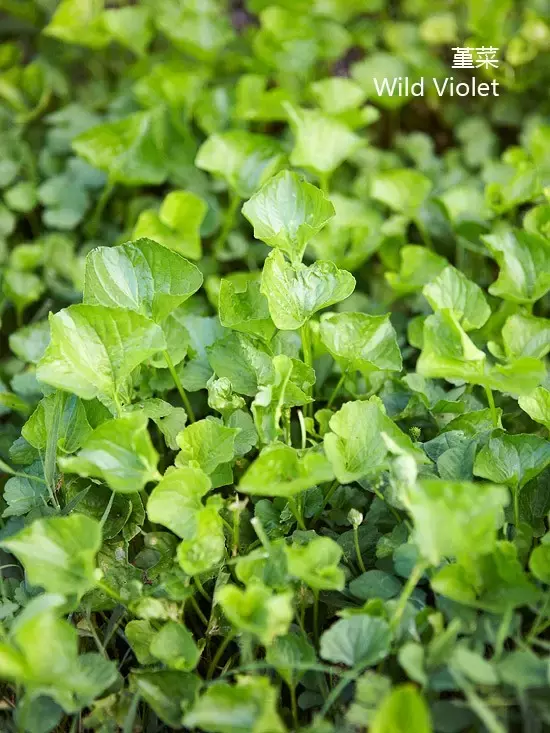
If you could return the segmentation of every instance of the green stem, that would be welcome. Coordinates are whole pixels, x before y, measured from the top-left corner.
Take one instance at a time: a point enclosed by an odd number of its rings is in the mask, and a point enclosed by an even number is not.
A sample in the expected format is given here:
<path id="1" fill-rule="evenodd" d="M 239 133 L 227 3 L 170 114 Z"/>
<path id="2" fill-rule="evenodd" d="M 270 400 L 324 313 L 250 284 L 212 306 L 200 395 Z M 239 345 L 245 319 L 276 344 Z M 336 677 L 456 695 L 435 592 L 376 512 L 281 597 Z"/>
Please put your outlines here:
<path id="1" fill-rule="evenodd" d="M 114 590 L 108 585 L 102 581 L 97 581 L 96 586 L 108 596 L 114 600 L 119 604 L 125 606 L 126 604 L 122 597 Z"/>
<path id="2" fill-rule="evenodd" d="M 290 508 L 296 519 L 298 525 L 300 529 L 305 530 L 306 529 L 300 509 L 294 497 L 288 497 L 288 503 Z"/>
<path id="3" fill-rule="evenodd" d="M 318 648 L 319 644 L 319 592 L 316 588 L 313 592 L 314 597 L 313 612 L 313 619 L 314 635 L 315 643 Z"/>
<path id="4" fill-rule="evenodd" d="M 234 638 L 234 634 L 230 634 L 225 637 L 219 646 L 207 670 L 206 679 L 211 680 L 217 667 L 224 653 L 228 646 Z"/>
<path id="5" fill-rule="evenodd" d="M 205 627 L 208 627 L 208 620 L 200 608 L 193 594 L 190 597 L 191 606 L 192 605 L 195 612 Z"/>
<path id="6" fill-rule="evenodd" d="M 310 329 L 308 321 L 301 328 L 301 337 L 304 362 L 306 365 L 313 369 L 313 360 Z M 310 403 L 304 406 L 304 412 L 306 416 L 310 415 L 312 404 Z M 311 387 L 308 387 L 308 396 L 311 396 Z"/>
<path id="7" fill-rule="evenodd" d="M 188 416 L 191 423 L 195 422 L 195 416 L 188 397 L 177 373 L 168 351 L 164 351 L 163 353 L 166 363 L 178 392 L 179 393 Z"/>
<path id="8" fill-rule="evenodd" d="M 366 568 L 362 556 L 359 543 L 358 528 L 355 524 L 353 528 L 354 536 L 354 544 L 356 552 L 357 560 L 362 573 L 366 573 Z"/>
<path id="9" fill-rule="evenodd" d="M 44 471 L 46 483 L 54 506 L 59 510 L 59 503 L 55 494 L 56 478 L 57 447 L 61 418 L 64 402 L 64 394 L 60 389 L 55 394 L 52 421 L 47 437 L 46 450 L 44 464 Z"/>
<path id="10" fill-rule="evenodd" d="M 520 520 L 519 499 L 519 488 L 517 487 L 512 490 L 513 496 L 514 520 L 515 530 L 517 534 Z"/>
<path id="11" fill-rule="evenodd" d="M 392 618 L 390 622 L 390 627 L 395 630 L 398 627 L 410 596 L 416 587 L 427 567 L 427 563 L 423 560 L 419 560 L 413 569 L 403 590 L 400 596 Z"/>
<path id="12" fill-rule="evenodd" d="M 194 581 L 197 588 L 197 589 L 201 595 L 208 603 L 209 603 L 213 602 L 209 595 L 204 588 L 200 579 L 198 575 L 194 575 Z"/>
<path id="13" fill-rule="evenodd" d="M 347 369 L 341 375 L 334 389 L 331 394 L 327 404 L 327 408 L 331 407 L 334 401 L 342 386 L 347 375 Z"/>
<path id="14" fill-rule="evenodd" d="M 122 733 L 132 733 L 140 699 L 140 692 L 135 692 L 131 700 L 125 720 Z"/>
<path id="15" fill-rule="evenodd" d="M 433 243 L 429 233 L 419 217 L 414 217 L 413 221 L 420 233 L 424 244 L 428 249 L 433 249 Z"/>
<path id="16" fill-rule="evenodd" d="M 321 516 L 324 510 L 330 501 L 332 497 L 340 485 L 339 481 L 336 478 L 331 485 L 325 496 L 321 507 L 315 515 L 313 519 L 312 525 L 315 525 Z"/>
<path id="17" fill-rule="evenodd" d="M 228 206 L 222 228 L 219 235 L 214 244 L 214 250 L 218 251 L 224 247 L 228 237 L 232 230 L 235 222 L 235 218 L 242 199 L 234 192 L 231 192 Z"/>
<path id="18" fill-rule="evenodd" d="M 492 421 L 495 428 L 498 428 L 499 424 L 498 414 L 495 403 L 494 398 L 492 391 L 490 387 L 485 386 L 485 391 L 487 399 L 491 413 Z"/>
<path id="19" fill-rule="evenodd" d="M 115 183 L 108 179 L 98 200 L 94 211 L 91 217 L 87 232 L 90 237 L 94 237 L 98 230 L 103 212 L 115 188 Z"/>
<path id="20" fill-rule="evenodd" d="M 327 197 L 329 196 L 330 182 L 330 173 L 319 173 L 319 186 L 321 190 Z"/>
<path id="21" fill-rule="evenodd" d="M 296 693 L 296 689 L 294 685 L 290 683 L 289 688 L 291 707 L 291 711 L 294 729 L 298 730 L 299 726 L 298 708 L 297 703 Z"/>
<path id="22" fill-rule="evenodd" d="M 105 524 L 110 514 L 113 504 L 115 496 L 115 492 L 111 492 L 111 495 L 107 506 L 104 512 L 100 521 L 100 524 L 102 529 Z"/>

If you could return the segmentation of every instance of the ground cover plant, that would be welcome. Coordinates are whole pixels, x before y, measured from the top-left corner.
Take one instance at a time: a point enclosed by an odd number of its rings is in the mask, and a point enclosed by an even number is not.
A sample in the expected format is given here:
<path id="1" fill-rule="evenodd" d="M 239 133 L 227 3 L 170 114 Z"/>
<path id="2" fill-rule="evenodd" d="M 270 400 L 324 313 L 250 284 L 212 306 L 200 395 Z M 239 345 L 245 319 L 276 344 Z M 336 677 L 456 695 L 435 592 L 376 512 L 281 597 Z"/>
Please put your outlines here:
<path id="1" fill-rule="evenodd" d="M 0 729 L 16 733 L 155 733 L 179 729 L 212 733 L 380 733 L 539 732 L 550 729 L 550 385 L 546 361 L 550 346 L 550 13 L 545 0 L 279 0 L 144 0 L 126 3 L 97 0 L 0 0 Z M 487 95 L 436 93 L 451 75 L 454 83 L 495 84 Z M 452 70 L 456 49 L 481 49 L 490 63 Z M 400 95 L 376 86 L 382 78 L 408 80 Z M 424 95 L 413 93 L 424 78 Z"/>

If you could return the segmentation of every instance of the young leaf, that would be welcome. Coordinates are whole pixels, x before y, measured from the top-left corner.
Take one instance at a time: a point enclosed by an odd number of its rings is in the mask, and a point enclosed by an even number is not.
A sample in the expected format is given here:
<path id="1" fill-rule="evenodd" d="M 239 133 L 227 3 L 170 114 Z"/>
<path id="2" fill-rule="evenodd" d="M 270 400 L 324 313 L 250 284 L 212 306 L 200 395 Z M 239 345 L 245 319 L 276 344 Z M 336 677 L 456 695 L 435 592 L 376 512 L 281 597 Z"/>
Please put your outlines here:
<path id="1" fill-rule="evenodd" d="M 543 387 L 538 387 L 530 394 L 520 397 L 518 401 L 520 406 L 533 420 L 542 424 L 550 431 L 550 391 Z"/>
<path id="2" fill-rule="evenodd" d="M 300 263 L 308 241 L 324 227 L 334 214 L 334 208 L 332 204 L 318 188 L 303 180 L 295 173 L 288 171 L 282 171 L 272 178 L 250 199 L 243 206 L 242 213 L 254 227 L 254 236 L 270 246 L 280 249 L 288 255 L 292 262 Z"/>
<path id="3" fill-rule="evenodd" d="M 543 359 L 550 351 L 550 320 L 543 318 L 539 318 L 528 315 L 514 314 L 507 319 L 502 329 L 502 337 L 506 358 L 510 360 L 524 358 Z"/>
<path id="4" fill-rule="evenodd" d="M 386 657 L 390 653 L 391 635 L 388 623 L 382 618 L 362 614 L 339 620 L 323 633 L 321 640 L 320 654 L 323 659 L 338 664 L 342 664 L 351 667 L 358 665 L 362 667 L 373 666 Z"/>
<path id="5" fill-rule="evenodd" d="M 275 333 L 276 328 L 271 319 L 266 297 L 260 291 L 260 282 L 256 280 L 249 280 L 244 287 L 240 287 L 231 280 L 223 278 L 220 284 L 218 310 L 221 323 L 224 327 L 255 336 L 268 343 Z"/>
<path id="6" fill-rule="evenodd" d="M 295 687 L 303 676 L 307 665 L 316 663 L 316 655 L 314 649 L 305 637 L 293 632 L 283 635 L 277 636 L 266 651 L 266 661 L 277 670 L 278 674 L 282 677 L 289 687 Z"/>
<path id="7" fill-rule="evenodd" d="M 292 603 L 293 594 L 289 592 L 276 594 L 264 585 L 255 583 L 243 590 L 229 583 L 219 590 L 217 599 L 225 615 L 236 629 L 242 632 L 252 633 L 265 646 L 269 646 L 277 636 L 281 636 L 287 633 L 294 614 Z"/>
<path id="8" fill-rule="evenodd" d="M 317 591 L 322 590 L 343 590 L 345 583 L 344 571 L 339 567 L 343 552 L 341 548 L 335 541 L 328 537 L 316 537 L 306 544 L 295 543 L 285 548 L 289 574 L 299 579 L 311 588 Z"/>
<path id="9" fill-rule="evenodd" d="M 423 288 L 423 294 L 435 311 L 443 309 L 449 310 L 466 331 L 481 328 L 490 316 L 491 310 L 481 289 L 461 272 L 449 264 L 432 282 Z"/>
<path id="10" fill-rule="evenodd" d="M 331 463 L 338 481 L 343 484 L 351 483 L 369 475 L 374 476 L 387 468 L 388 447 L 384 436 L 398 445 L 403 452 L 413 455 L 420 462 L 429 462 L 426 457 L 386 414 L 382 401 L 374 395 L 367 401 L 348 402 L 329 420 L 330 432 L 325 433 L 324 440 L 325 451 Z M 362 426 L 361 430 L 356 429 L 358 425 Z"/>
<path id="11" fill-rule="evenodd" d="M 233 130 L 210 136 L 199 149 L 195 162 L 196 167 L 223 178 L 235 193 L 242 198 L 249 198 L 272 176 L 281 168 L 284 162 L 284 155 L 281 147 L 277 141 L 270 137 L 241 130 Z"/>
<path id="12" fill-rule="evenodd" d="M 199 575 L 211 570 L 221 563 L 225 555 L 225 540 L 222 520 L 219 514 L 219 504 L 214 497 L 195 515 L 195 531 L 191 536 L 191 530 L 188 536 L 181 542 L 177 549 L 177 557 L 179 564 L 186 574 L 193 576 Z"/>
<path id="13" fill-rule="evenodd" d="M 371 194 L 373 198 L 383 203 L 394 211 L 411 218 L 415 217 L 424 203 L 432 189 L 433 184 L 426 176 L 417 170 L 409 169 L 398 169 L 382 172 L 376 175 L 372 183 Z"/>
<path id="14" fill-rule="evenodd" d="M 276 711 L 279 692 L 271 683 L 267 677 L 242 675 L 237 678 L 236 686 L 223 682 L 208 687 L 206 691 L 194 704 L 190 711 L 185 714 L 183 724 L 190 729 L 199 728 L 207 733 L 276 733 L 285 733 L 286 728 Z"/>
<path id="15" fill-rule="evenodd" d="M 347 271 L 338 269 L 333 263 L 318 261 L 308 267 L 302 264 L 292 265 L 286 261 L 281 251 L 274 250 L 266 260 L 263 268 L 261 291 L 267 298 L 272 319 L 278 329 L 285 330 L 296 330 L 305 324 L 315 312 L 348 298 L 355 288 L 355 278 Z"/>
<path id="16" fill-rule="evenodd" d="M 362 313 L 343 312 L 336 314 L 325 314 L 321 317 L 320 328 L 321 340 L 335 360 L 340 364 L 342 371 L 358 370 L 365 374 L 378 370 L 400 371 L 402 367 L 401 353 L 397 344 L 396 333 L 390 321 L 390 315 L 373 316 Z"/>
<path id="17" fill-rule="evenodd" d="M 103 306 L 73 305 L 50 316 L 51 341 L 37 367 L 37 379 L 60 389 L 69 390 L 86 400 L 96 397 L 109 407 L 116 409 L 125 380 L 138 365 L 157 352 L 165 348 L 164 336 L 159 326 L 138 313 Z"/>
<path id="18" fill-rule="evenodd" d="M 0 543 L 3 548 L 17 556 L 24 566 L 30 584 L 42 587 L 49 593 L 58 593 L 62 595 L 76 595 L 81 596 L 95 586 L 95 557 L 101 545 L 101 530 L 99 522 L 78 513 L 65 517 L 53 517 L 38 519 L 13 536 Z"/>
<path id="19" fill-rule="evenodd" d="M 164 247 L 190 259 L 198 260 L 202 257 L 201 228 L 209 207 L 202 198 L 190 191 L 179 190 L 170 192 L 163 201 L 158 212 L 152 208 L 141 211 L 132 234 L 135 239 L 146 238 L 156 241 Z"/>
<path id="20" fill-rule="evenodd" d="M 420 290 L 440 274 L 448 264 L 445 259 L 425 247 L 414 245 L 406 245 L 400 251 L 400 269 L 398 273 L 392 272 L 386 272 L 385 277 L 392 289 L 396 291 L 397 295 L 402 296 Z"/>
<path id="21" fill-rule="evenodd" d="M 183 624 L 169 621 L 153 637 L 150 644 L 150 653 L 168 667 L 176 670 L 189 671 L 195 668 L 200 658 L 200 651 L 195 642 L 192 634 Z"/>
<path id="22" fill-rule="evenodd" d="M 165 181 L 168 171 L 166 160 L 169 154 L 165 149 L 166 128 L 165 113 L 162 106 L 149 111 L 137 112 L 120 120 L 105 123 L 84 132 L 72 141 L 73 150 L 91 165 L 107 173 L 111 182 L 134 186 L 148 184 L 159 185 Z"/>
<path id="23" fill-rule="evenodd" d="M 82 476 L 90 476 L 99 478 L 105 481 L 113 491 L 123 493 L 140 492 L 149 481 L 159 480 L 160 476 L 157 470 L 158 455 L 152 444 L 147 428 L 147 417 L 138 413 L 131 413 L 120 418 L 105 422 L 95 429 L 84 442 L 77 456 L 59 459 L 62 469 L 69 473 L 76 473 Z"/>
<path id="24" fill-rule="evenodd" d="M 302 109 L 295 108 L 287 102 L 285 106 L 295 138 L 295 144 L 290 159 L 293 166 L 305 168 L 322 177 L 333 173 L 361 144 L 361 139 L 351 131 L 346 125 L 331 117 L 327 116 L 316 110 Z"/>
<path id="25" fill-rule="evenodd" d="M 371 733 L 419 733 L 432 733 L 433 730 L 428 707 L 422 695 L 413 684 L 403 684 L 394 688 L 383 701 L 374 718 L 370 727 Z"/>
<path id="26" fill-rule="evenodd" d="M 508 504 L 508 492 L 501 486 L 487 484 L 429 479 L 425 479 L 409 487 L 401 497 L 414 520 L 414 538 L 420 552 L 432 565 L 437 566 L 446 557 L 459 557 L 465 554 L 476 556 L 492 552 L 496 541 L 496 530 L 503 520 L 503 510 Z"/>
<path id="27" fill-rule="evenodd" d="M 212 368 L 218 377 L 228 379 L 237 393 L 249 396 L 255 396 L 260 385 L 272 383 L 274 376 L 274 370 L 270 351 L 262 342 L 244 334 L 229 332 L 207 348 L 208 359 Z"/>
<path id="28" fill-rule="evenodd" d="M 489 292 L 504 299 L 517 303 L 532 303 L 545 295 L 550 288 L 550 242 L 545 238 L 537 234 L 514 229 L 481 237 L 500 267 L 499 277 L 489 288 Z"/>
<path id="29" fill-rule="evenodd" d="M 90 2 L 82 3 L 77 0 L 62 0 L 57 7 L 49 23 L 43 30 L 44 34 L 60 40 L 70 44 L 76 44 L 95 49 L 103 48 L 108 44 L 110 39 L 105 31 L 102 10 L 103 3 L 97 2 Z"/>
<path id="30" fill-rule="evenodd" d="M 477 455 L 474 468 L 475 475 L 509 486 L 512 490 L 517 491 L 522 488 L 532 479 L 542 472 L 550 463 L 550 442 L 538 436 L 529 434 L 517 434 L 511 435 L 497 430 Z"/>
<path id="31" fill-rule="evenodd" d="M 274 382 L 265 386 L 261 386 L 252 404 L 251 408 L 256 428 L 261 442 L 265 444 L 277 440 L 280 433 L 280 422 L 287 388 L 293 369 L 293 360 L 282 354 L 273 358 Z"/>
<path id="32" fill-rule="evenodd" d="M 274 443 L 264 449 L 250 466 L 242 478 L 238 487 L 240 492 L 260 496 L 272 496 L 289 498 L 318 484 L 332 480 L 334 476 L 328 461 L 323 454 L 310 451 L 302 453 L 282 443 Z"/>
<path id="33" fill-rule="evenodd" d="M 57 444 L 58 449 L 66 453 L 72 453 L 79 449 L 92 431 L 83 402 L 73 395 L 62 393 L 61 415 L 59 421 Z M 43 398 L 23 427 L 21 433 L 28 443 L 40 451 L 45 451 L 53 423 L 56 418 L 55 414 L 56 408 L 56 395 L 52 394 Z"/>
<path id="34" fill-rule="evenodd" d="M 226 427 L 218 418 L 210 417 L 187 426 L 176 438 L 178 444 L 181 450 L 177 457 L 176 464 L 182 466 L 197 464 L 208 475 L 214 474 L 213 479 L 214 487 L 225 484 L 216 482 L 214 477 L 216 469 L 222 465 L 230 462 L 234 457 L 234 451 L 235 439 L 238 433 L 238 429 Z"/>
<path id="35" fill-rule="evenodd" d="M 140 239 L 115 247 L 98 247 L 91 251 L 86 259 L 84 302 L 88 304 L 122 308 L 140 313 L 159 323 L 201 287 L 203 279 L 201 272 L 192 264 L 179 255 L 149 239 Z"/>
<path id="36" fill-rule="evenodd" d="M 162 524 L 183 539 L 195 536 L 197 529 L 197 513 L 204 508 L 202 498 L 211 488 L 211 483 L 208 477 L 201 469 L 188 467 L 168 471 L 150 494 L 147 504 L 147 514 L 151 522 Z"/>

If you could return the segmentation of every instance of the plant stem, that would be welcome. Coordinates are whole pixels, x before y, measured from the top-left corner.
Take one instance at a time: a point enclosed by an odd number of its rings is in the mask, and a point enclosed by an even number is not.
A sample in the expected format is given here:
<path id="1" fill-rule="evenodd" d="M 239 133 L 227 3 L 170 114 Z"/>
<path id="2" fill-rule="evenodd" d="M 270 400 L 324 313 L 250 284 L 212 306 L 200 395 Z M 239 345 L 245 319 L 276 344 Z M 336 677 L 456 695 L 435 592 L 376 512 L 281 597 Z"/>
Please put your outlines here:
<path id="1" fill-rule="evenodd" d="M 226 637 L 225 637 L 217 649 L 215 654 L 212 659 L 207 671 L 206 678 L 208 680 L 212 679 L 217 666 L 223 655 L 228 646 L 234 638 L 234 634 L 230 634 Z"/>
<path id="2" fill-rule="evenodd" d="M 207 592 L 206 592 L 198 575 L 195 575 L 194 578 L 195 584 L 197 588 L 197 589 L 202 596 L 208 603 L 212 603 L 212 600 Z"/>
<path id="3" fill-rule="evenodd" d="M 208 625 L 208 620 L 200 608 L 193 594 L 189 598 L 192 606 L 200 620 L 206 628 Z"/>
<path id="4" fill-rule="evenodd" d="M 241 198 L 234 192 L 230 192 L 229 204 L 225 216 L 221 231 L 215 242 L 214 247 L 215 252 L 222 249 L 226 242 L 229 235 L 233 228 L 237 211 L 241 202 Z"/>
<path id="5" fill-rule="evenodd" d="M 335 492 L 340 485 L 339 480 L 335 479 L 328 490 L 325 496 L 321 507 L 315 515 L 312 524 L 314 525 L 319 519 L 326 506 L 327 506 Z"/>
<path id="6" fill-rule="evenodd" d="M 519 488 L 517 487 L 511 491 L 513 491 L 513 498 L 514 518 L 515 530 L 517 534 L 520 519 L 519 504 Z"/>
<path id="7" fill-rule="evenodd" d="M 341 375 L 336 385 L 331 394 L 327 404 L 327 408 L 331 407 L 334 401 L 342 386 L 347 375 L 347 369 Z"/>
<path id="8" fill-rule="evenodd" d="M 97 202 L 95 209 L 90 219 L 89 225 L 87 229 L 90 237 L 94 237 L 98 231 L 102 215 L 105 208 L 114 190 L 115 183 L 108 179 Z"/>
<path id="9" fill-rule="evenodd" d="M 424 244 L 428 249 L 433 249 L 433 244 L 429 233 L 419 217 L 414 217 L 413 221 L 420 233 Z"/>
<path id="10" fill-rule="evenodd" d="M 321 190 L 327 197 L 329 196 L 330 180 L 330 173 L 319 173 L 319 186 Z"/>
<path id="11" fill-rule="evenodd" d="M 298 525 L 301 530 L 306 530 L 306 526 L 305 526 L 301 512 L 297 502 L 294 497 L 288 497 L 288 503 L 290 508 L 296 519 Z"/>
<path id="12" fill-rule="evenodd" d="M 177 373 L 168 351 L 164 351 L 163 354 L 168 368 L 170 372 L 176 388 L 179 393 L 188 416 L 191 423 L 195 422 L 195 416 L 188 397 Z"/>
<path id="13" fill-rule="evenodd" d="M 318 648 L 319 644 L 319 592 L 316 588 L 313 592 L 314 597 L 313 610 L 313 619 L 314 635 L 315 643 Z"/>
<path id="14" fill-rule="evenodd" d="M 114 600 L 118 603 L 125 606 L 126 604 L 120 595 L 108 585 L 102 581 L 97 581 L 96 586 L 108 596 Z"/>
<path id="15" fill-rule="evenodd" d="M 59 509 L 59 503 L 55 494 L 56 478 L 57 445 L 58 441 L 59 431 L 64 402 L 64 394 L 61 390 L 57 390 L 54 399 L 52 422 L 47 435 L 47 439 L 44 466 L 45 479 L 54 507 Z"/>
<path id="16" fill-rule="evenodd" d="M 105 524 L 108 518 L 113 505 L 115 494 L 114 492 L 111 492 L 111 495 L 109 501 L 100 521 L 100 524 L 102 528 Z"/>
<path id="17" fill-rule="evenodd" d="M 492 391 L 490 387 L 485 386 L 485 391 L 491 414 L 493 424 L 497 429 L 499 421 L 498 414 L 495 404 L 494 397 Z"/>
<path id="18" fill-rule="evenodd" d="M 308 321 L 301 328 L 301 337 L 304 362 L 306 365 L 313 369 L 313 361 L 310 329 Z M 310 413 L 312 406 L 311 403 L 304 405 L 304 413 L 307 417 Z M 311 387 L 308 387 L 308 396 L 311 396 Z"/>
<path id="19" fill-rule="evenodd" d="M 358 532 L 358 527 L 354 525 L 353 527 L 354 537 L 354 544 L 356 552 L 357 560 L 362 573 L 366 573 L 366 568 L 363 560 L 360 548 Z"/>
<path id="20" fill-rule="evenodd" d="M 131 700 L 125 720 L 122 733 L 132 733 L 139 703 L 140 699 L 140 695 L 139 692 L 135 692 Z"/>
<path id="21" fill-rule="evenodd" d="M 414 567 L 402 592 L 390 623 L 391 629 L 396 629 L 399 625 L 400 621 L 409 599 L 416 586 L 420 580 L 428 564 L 423 560 L 419 560 Z"/>
<path id="22" fill-rule="evenodd" d="M 289 689 L 291 705 L 291 711 L 294 729 L 298 730 L 299 726 L 298 710 L 296 694 L 296 688 L 293 684 L 289 685 Z"/>

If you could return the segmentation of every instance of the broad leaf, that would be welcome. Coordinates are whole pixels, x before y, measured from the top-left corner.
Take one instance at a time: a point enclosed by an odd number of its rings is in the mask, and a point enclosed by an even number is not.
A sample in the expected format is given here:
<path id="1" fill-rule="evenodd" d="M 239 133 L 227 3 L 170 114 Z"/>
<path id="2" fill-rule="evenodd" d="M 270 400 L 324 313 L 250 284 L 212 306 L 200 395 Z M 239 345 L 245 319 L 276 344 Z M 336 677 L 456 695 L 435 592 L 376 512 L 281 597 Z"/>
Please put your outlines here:
<path id="1" fill-rule="evenodd" d="M 385 277 L 392 289 L 396 291 L 397 295 L 402 296 L 420 290 L 440 274 L 447 265 L 447 261 L 443 258 L 425 247 L 414 245 L 406 245 L 400 251 L 400 272 L 386 272 Z"/>
<path id="2" fill-rule="evenodd" d="M 419 211 L 432 189 L 432 183 L 428 178 L 417 170 L 407 169 L 399 169 L 382 172 L 376 175 L 372 183 L 371 194 L 373 198 L 383 203 L 394 211 L 411 218 L 417 216 Z"/>
<path id="3" fill-rule="evenodd" d="M 506 485 L 515 491 L 521 489 L 532 479 L 542 472 L 550 463 L 550 442 L 538 436 L 529 434 L 520 434 L 510 435 L 498 430 L 477 455 L 474 468 L 475 475 Z"/>
<path id="4" fill-rule="evenodd" d="M 83 402 L 73 395 L 62 393 L 62 401 L 58 428 L 57 449 L 66 453 L 72 453 L 79 449 L 92 431 Z M 46 449 L 48 438 L 55 420 L 56 404 L 56 394 L 51 394 L 42 399 L 35 410 L 22 428 L 21 433 L 27 442 L 41 452 Z"/>
<path id="5" fill-rule="evenodd" d="M 200 658 L 200 652 L 190 631 L 181 623 L 169 621 L 154 636 L 150 645 L 150 653 L 169 668 L 182 671 L 189 671 L 195 668 Z"/>
<path id="6" fill-rule="evenodd" d="M 490 293 L 516 303 L 531 303 L 543 297 L 550 288 L 550 243 L 547 238 L 532 233 L 519 230 L 509 230 L 497 234 L 485 235 L 483 239 L 500 268 L 499 278 L 488 288 Z"/>
<path id="7" fill-rule="evenodd" d="M 296 174 L 289 171 L 282 171 L 265 184 L 243 207 L 242 212 L 254 227 L 254 236 L 269 245 L 280 249 L 288 255 L 293 262 L 300 263 L 308 241 L 324 227 L 334 214 L 334 207 L 318 188 L 303 180 Z"/>
<path id="8" fill-rule="evenodd" d="M 249 280 L 245 285 L 240 287 L 230 279 L 222 279 L 220 285 L 218 309 L 221 324 L 225 327 L 255 336 L 268 343 L 277 330 L 270 317 L 267 299 L 260 291 L 260 282 L 256 280 Z"/>
<path id="9" fill-rule="evenodd" d="M 234 447 L 238 429 L 226 427 L 221 421 L 214 417 L 209 417 L 187 426 L 176 438 L 178 444 L 181 450 L 177 457 L 176 464 L 179 466 L 198 465 L 207 475 L 211 475 L 214 488 L 231 482 L 232 474 L 230 466 L 228 472 L 228 481 L 217 482 L 216 469 L 230 462 L 234 458 L 235 452 Z"/>
<path id="10" fill-rule="evenodd" d="M 126 379 L 138 365 L 157 352 L 165 349 L 165 341 L 160 327 L 147 318 L 137 313 L 116 308 L 88 305 L 74 305 L 50 316 L 51 341 L 37 367 L 37 378 L 59 389 L 68 390 L 87 400 L 97 397 L 110 408 L 116 409 Z"/>
<path id="11" fill-rule="evenodd" d="M 289 574 L 299 579 L 311 588 L 317 591 L 322 590 L 343 590 L 345 583 L 345 577 L 344 572 L 339 565 L 343 553 L 341 548 L 335 541 L 328 537 L 317 537 L 305 544 L 294 543 L 285 547 Z"/>
<path id="12" fill-rule="evenodd" d="M 391 635 L 388 623 L 384 619 L 363 614 L 341 619 L 333 624 L 321 637 L 320 655 L 323 659 L 338 664 L 343 664 L 350 667 L 357 665 L 365 666 L 373 666 L 386 657 L 390 653 Z"/>
<path id="13" fill-rule="evenodd" d="M 274 376 L 274 370 L 272 362 L 272 357 L 268 349 L 262 342 L 244 334 L 230 332 L 207 348 L 208 361 L 218 377 L 229 379 L 235 391 L 240 394 L 254 396 L 257 392 L 260 385 L 272 383 Z"/>
<path id="14" fill-rule="evenodd" d="M 347 271 L 338 269 L 333 263 L 320 261 L 308 266 L 302 264 L 292 265 L 286 261 L 282 252 L 275 250 L 270 254 L 265 263 L 262 278 L 261 292 L 266 295 L 272 320 L 280 330 L 296 330 L 305 324 L 315 312 L 348 298 L 355 288 L 355 278 Z"/>
<path id="15" fill-rule="evenodd" d="M 502 329 L 502 337 L 506 358 L 511 359 L 527 358 L 542 359 L 550 352 L 550 320 L 527 315 L 515 314 L 507 319 Z"/>
<path id="16" fill-rule="evenodd" d="M 421 462 L 428 462 L 425 456 L 387 415 L 383 403 L 375 396 L 366 401 L 346 402 L 338 412 L 333 415 L 329 422 L 330 432 L 325 433 L 324 440 L 325 451 L 331 463 L 337 479 L 344 484 L 351 483 L 367 476 L 375 476 L 387 468 L 389 451 L 386 439 L 390 439 L 404 452 L 412 455 Z"/>
<path id="17" fill-rule="evenodd" d="M 191 259 L 198 260 L 202 257 L 201 227 L 206 216 L 208 208 L 204 200 L 191 191 L 171 191 L 163 201 L 158 212 L 153 209 L 147 209 L 141 212 L 133 231 L 133 237 L 137 239 L 142 238 L 152 239 L 166 248 Z"/>
<path id="18" fill-rule="evenodd" d="M 37 520 L 10 538 L 2 541 L 2 547 L 17 556 L 24 566 L 30 584 L 45 588 L 46 592 L 82 596 L 96 584 L 95 572 L 95 557 L 101 545 L 101 528 L 98 522 L 83 515 L 73 514 L 66 517 L 51 517 Z"/>
<path id="19" fill-rule="evenodd" d="M 188 299 L 202 284 L 202 275 L 196 267 L 179 255 L 149 239 L 141 239 L 116 247 L 100 247 L 93 250 L 87 255 L 84 294 L 84 303 L 121 308 L 134 311 L 153 319 L 157 323 L 162 321 L 176 308 Z"/>
<path id="20" fill-rule="evenodd" d="M 240 482 L 238 488 L 240 492 L 253 495 L 264 496 L 278 496 L 288 498 L 316 485 L 332 480 L 334 476 L 330 465 L 325 456 L 321 453 L 309 451 L 302 453 L 282 443 L 274 443 L 264 449 L 247 470 Z"/>
<path id="21" fill-rule="evenodd" d="M 239 130 L 231 131 L 212 135 L 203 144 L 199 150 L 195 162 L 197 167 L 223 178 L 240 198 L 249 198 L 272 176 L 280 169 L 284 162 L 284 155 L 281 147 L 277 141 L 270 137 Z"/>
<path id="22" fill-rule="evenodd" d="M 374 718 L 370 727 L 371 733 L 419 733 L 432 733 L 433 730 L 428 706 L 423 696 L 413 684 L 403 684 L 394 688 L 383 701 Z"/>
<path id="23" fill-rule="evenodd" d="M 520 397 L 518 401 L 521 408 L 534 420 L 542 424 L 548 429 L 550 429 L 550 391 L 543 387 L 539 387 L 530 394 Z"/>
<path id="24" fill-rule="evenodd" d="M 152 491 L 147 502 L 147 514 L 151 522 L 162 524 L 183 539 L 192 537 L 196 534 L 197 526 L 197 514 L 203 507 L 202 498 L 211 489 L 211 483 L 207 475 L 201 469 L 186 467 L 169 471 Z"/>
<path id="25" fill-rule="evenodd" d="M 288 631 L 290 623 L 294 615 L 291 592 L 277 594 L 259 583 L 255 583 L 243 590 L 229 583 L 220 589 L 217 599 L 225 615 L 238 631 L 250 633 L 254 636 L 265 646 L 269 646 L 277 636 L 285 635 Z"/>
<path id="26" fill-rule="evenodd" d="M 322 315 L 320 327 L 321 340 L 335 360 L 340 364 L 342 371 L 358 370 L 365 374 L 378 370 L 400 371 L 402 367 L 401 353 L 397 344 L 396 333 L 391 323 L 389 314 L 382 316 L 375 316 L 359 313 L 344 312 L 337 314 Z"/>
<path id="27" fill-rule="evenodd" d="M 65 472 L 95 477 L 105 481 L 113 491 L 123 493 L 132 493 L 141 491 L 147 483 L 161 478 L 157 468 L 158 455 L 152 444 L 147 428 L 147 417 L 137 412 L 103 423 L 90 434 L 76 456 L 60 459 L 60 464 Z"/>
<path id="28" fill-rule="evenodd" d="M 466 331 L 481 328 L 490 316 L 491 310 L 481 289 L 458 270 L 452 266 L 448 266 L 431 282 L 423 288 L 423 294 L 434 310 L 448 309 Z"/>

